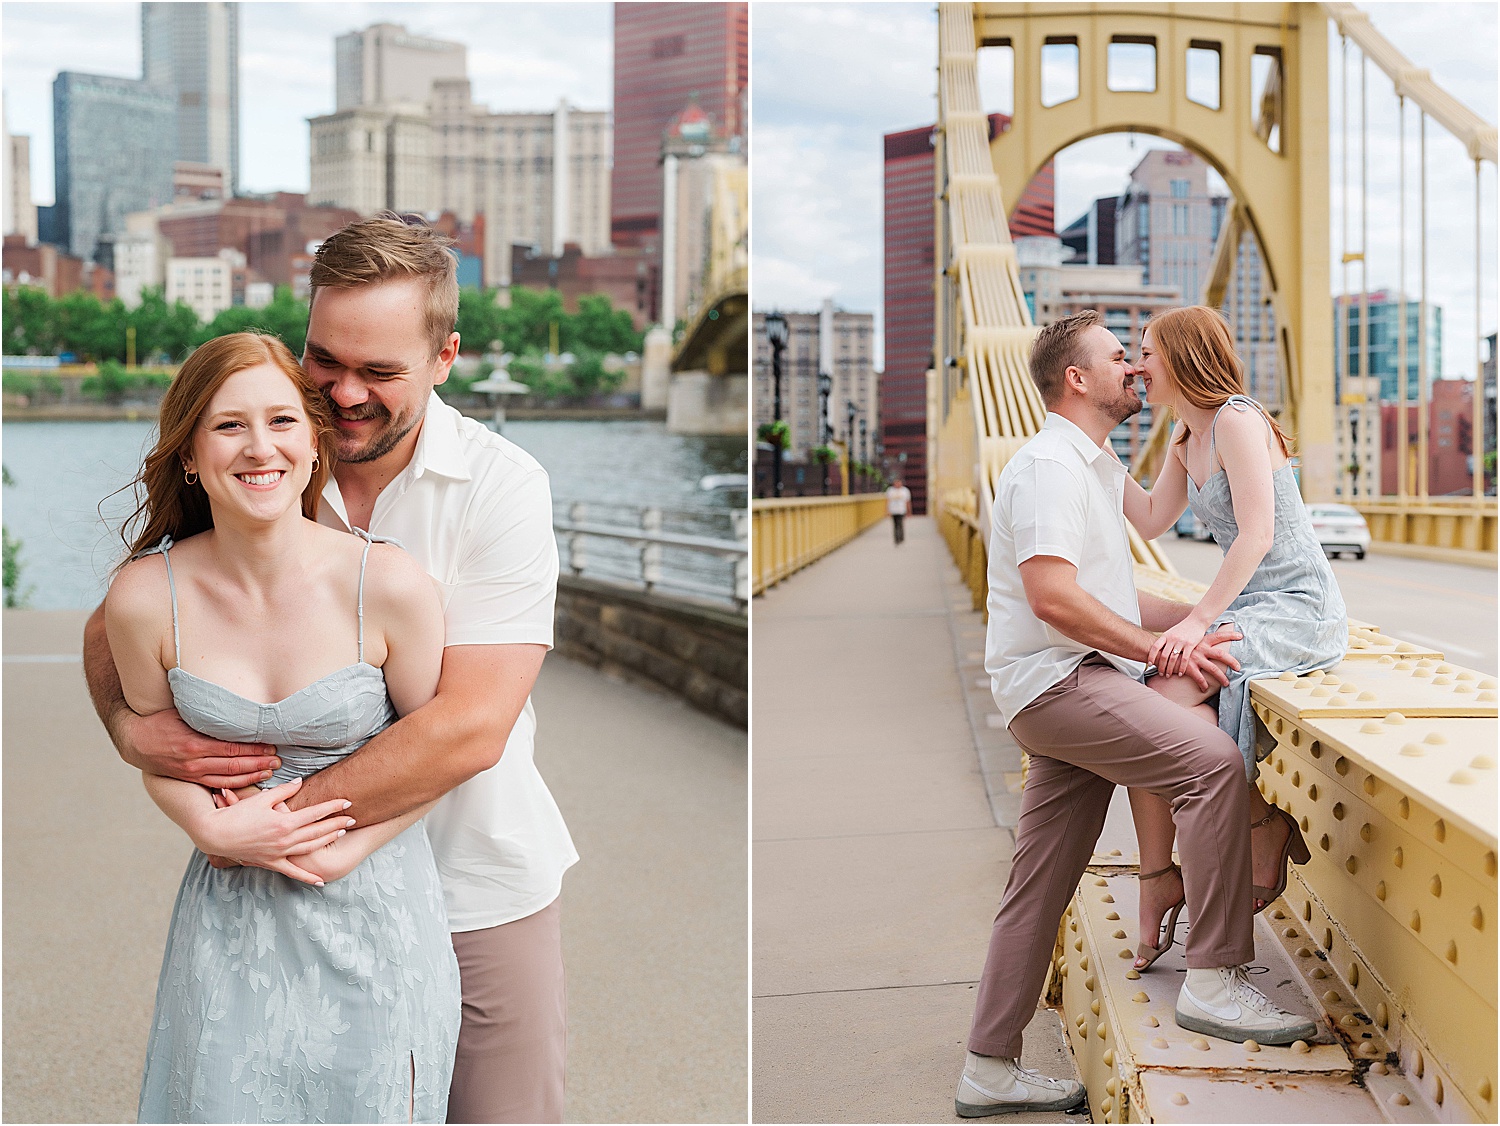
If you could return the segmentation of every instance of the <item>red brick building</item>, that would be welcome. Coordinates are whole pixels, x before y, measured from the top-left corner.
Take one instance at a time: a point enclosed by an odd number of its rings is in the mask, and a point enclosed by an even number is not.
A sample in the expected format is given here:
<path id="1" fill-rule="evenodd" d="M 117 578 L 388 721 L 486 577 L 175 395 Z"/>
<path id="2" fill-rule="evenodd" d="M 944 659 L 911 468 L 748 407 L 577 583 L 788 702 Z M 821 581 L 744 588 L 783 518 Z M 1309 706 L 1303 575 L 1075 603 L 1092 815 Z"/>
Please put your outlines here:
<path id="1" fill-rule="evenodd" d="M 900 471 L 913 495 L 913 511 L 920 514 L 927 512 L 926 417 L 926 373 L 932 361 L 934 298 L 934 152 L 931 141 L 932 126 L 887 134 L 884 138 L 884 370 L 880 385 L 883 448 L 892 472 Z M 1054 236 L 1054 168 L 1050 161 L 1028 185 L 1008 223 L 1013 238 L 1031 235 Z M 1009 128 L 1010 117 L 994 113 L 990 117 L 990 138 Z"/>
<path id="2" fill-rule="evenodd" d="M 634 328 L 640 330 L 655 319 L 654 287 L 657 275 L 643 252 L 627 250 L 603 257 L 585 257 L 577 244 L 567 243 L 562 256 L 531 255 L 525 246 L 512 247 L 511 283 L 535 289 L 557 289 L 562 296 L 565 310 L 577 313 L 579 297 L 590 294 L 608 295 L 614 308 L 629 311 Z"/>
<path id="3" fill-rule="evenodd" d="M 1468 380 L 1434 380 L 1431 385 L 1431 397 L 1428 409 L 1428 449 L 1429 465 L 1428 496 L 1472 495 L 1473 487 L 1471 459 L 1473 448 L 1473 382 Z M 1387 495 L 1397 494 L 1398 434 L 1398 403 L 1381 404 L 1382 438 L 1381 471 L 1381 492 Z M 1406 411 L 1408 459 L 1407 494 L 1413 494 L 1418 490 L 1414 474 L 1418 447 L 1419 419 L 1416 403 L 1411 403 Z"/>
<path id="4" fill-rule="evenodd" d="M 277 285 L 294 285 L 296 271 L 293 258 L 306 253 L 307 243 L 321 241 L 338 229 L 361 218 L 357 212 L 340 207 L 307 207 L 305 193 L 276 192 L 263 198 L 238 198 L 186 204 L 180 214 L 164 215 L 158 224 L 162 236 L 168 240 L 176 257 L 215 257 L 222 248 L 233 248 L 245 254 L 249 268 L 263 279 Z"/>
<path id="5" fill-rule="evenodd" d="M 662 195 L 661 148 L 663 131 L 693 95 L 723 135 L 744 137 L 745 95 L 748 77 L 748 4 L 739 3 L 615 3 L 614 12 L 613 168 L 611 186 L 611 243 L 618 248 L 642 248 L 658 254 Z"/>
<path id="6" fill-rule="evenodd" d="M 43 289 L 50 298 L 57 298 L 85 287 L 83 259 L 68 254 L 59 247 L 44 242 L 28 246 L 25 234 L 4 235 L 3 248 L 3 283 L 8 287 L 25 285 Z M 111 274 L 110 289 L 112 297 L 113 278 Z"/>

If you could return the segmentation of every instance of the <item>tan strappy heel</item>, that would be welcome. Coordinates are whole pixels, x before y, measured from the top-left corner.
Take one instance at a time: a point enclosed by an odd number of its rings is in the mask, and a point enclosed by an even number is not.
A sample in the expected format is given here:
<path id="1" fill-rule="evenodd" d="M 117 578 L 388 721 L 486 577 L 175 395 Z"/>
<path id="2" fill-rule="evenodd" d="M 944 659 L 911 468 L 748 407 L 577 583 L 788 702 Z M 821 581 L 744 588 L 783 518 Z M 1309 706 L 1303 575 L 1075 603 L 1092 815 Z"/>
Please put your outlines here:
<path id="1" fill-rule="evenodd" d="M 1175 943 L 1175 930 L 1179 916 L 1185 905 L 1185 888 L 1183 896 L 1165 912 L 1158 924 L 1158 944 L 1154 946 L 1146 944 L 1143 937 L 1138 944 L 1136 955 L 1137 964 L 1134 968 L 1138 971 L 1145 971 Z M 1155 872 L 1139 874 L 1138 879 L 1140 884 L 1175 871 L 1181 879 L 1181 870 L 1174 862 Z"/>
<path id="2" fill-rule="evenodd" d="M 1286 824 L 1289 831 L 1279 863 L 1279 882 L 1272 888 L 1252 884 L 1252 891 L 1255 898 L 1261 901 L 1261 906 L 1255 909 L 1256 914 L 1262 911 L 1284 893 L 1289 879 L 1289 861 L 1304 865 L 1310 858 L 1310 853 L 1296 820 L 1284 810 L 1273 806 L 1270 812 L 1263 818 L 1251 824 L 1251 830 L 1266 825 L 1279 816 Z"/>

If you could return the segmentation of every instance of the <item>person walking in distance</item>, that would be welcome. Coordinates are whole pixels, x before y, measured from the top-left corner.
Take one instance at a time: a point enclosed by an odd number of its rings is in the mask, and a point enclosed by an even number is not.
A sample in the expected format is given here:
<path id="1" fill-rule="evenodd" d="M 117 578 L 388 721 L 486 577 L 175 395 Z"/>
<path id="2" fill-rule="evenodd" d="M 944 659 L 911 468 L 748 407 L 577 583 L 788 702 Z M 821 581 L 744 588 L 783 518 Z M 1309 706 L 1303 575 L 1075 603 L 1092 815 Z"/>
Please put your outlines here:
<path id="1" fill-rule="evenodd" d="M 1192 608 L 1136 592 L 1123 510 L 1125 469 L 1107 443 L 1112 428 L 1141 409 L 1134 368 L 1097 310 L 1085 310 L 1042 328 L 1033 345 L 1029 368 L 1048 411 L 1042 429 L 1006 465 L 997 484 L 990 540 L 986 661 L 995 700 L 1014 739 L 1030 756 L 1009 880 L 992 928 L 955 1107 L 962 1117 L 1074 1107 L 1085 1097 L 1080 1083 L 1043 1076 L 1019 1065 L 1023 1031 L 1033 1017 L 1063 912 L 1090 860 L 1116 784 L 1144 788 L 1168 802 L 1177 825 L 1191 925 L 1175 1020 L 1184 1028 L 1229 1040 L 1281 1044 L 1314 1036 L 1314 1021 L 1280 1009 L 1251 985 L 1243 967 L 1254 955 L 1248 802 L 1239 747 L 1230 735 L 1145 685 L 1144 671 L 1158 631 L 1171 630 Z M 1205 635 L 1182 670 L 1202 688 L 1229 682 L 1224 667 L 1238 668 L 1227 646 L 1240 635 L 1226 627 Z"/>
<path id="2" fill-rule="evenodd" d="M 887 513 L 892 518 L 895 545 L 904 543 L 904 519 L 911 505 L 912 497 L 910 490 L 905 487 L 901 478 L 897 477 L 886 491 Z"/>

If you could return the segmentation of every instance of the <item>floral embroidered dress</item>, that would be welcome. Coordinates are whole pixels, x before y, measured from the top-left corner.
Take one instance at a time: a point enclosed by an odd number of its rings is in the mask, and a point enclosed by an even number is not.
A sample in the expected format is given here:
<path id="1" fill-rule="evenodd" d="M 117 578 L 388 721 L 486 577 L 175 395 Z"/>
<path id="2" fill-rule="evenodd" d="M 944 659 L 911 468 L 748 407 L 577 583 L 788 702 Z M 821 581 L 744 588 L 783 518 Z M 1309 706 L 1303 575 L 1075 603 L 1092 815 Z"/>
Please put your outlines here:
<path id="1" fill-rule="evenodd" d="M 1343 659 L 1347 648 L 1348 630 L 1345 604 L 1330 565 L 1310 522 L 1290 461 L 1272 474 L 1274 500 L 1273 543 L 1243 589 L 1210 629 L 1231 621 L 1244 638 L 1228 646 L 1242 667 L 1229 671 L 1230 683 L 1218 693 L 1219 727 L 1237 741 L 1246 760 L 1247 777 L 1254 781 L 1258 761 L 1249 688 L 1253 680 L 1290 671 L 1298 674 L 1330 667 Z M 1214 471 L 1201 490 L 1188 474 L 1188 497 L 1191 510 L 1208 528 L 1225 554 L 1239 534 L 1226 472 Z M 1213 420 L 1225 409 L 1265 411 L 1248 396 L 1233 395 L 1220 408 Z M 1210 426 L 1209 466 L 1216 464 L 1213 424 Z"/>
<path id="2" fill-rule="evenodd" d="M 202 853 L 193 853 L 176 899 L 158 989 L 138 1112 L 139 1122 L 444 1122 L 460 1017 L 459 977 L 439 881 L 425 828 L 419 821 L 363 861 L 349 875 L 318 888 L 257 867 L 214 869 Z M 188 725 L 217 739 L 274 745 L 283 763 L 263 789 L 314 773 L 357 749 L 396 719 L 381 670 L 363 662 L 362 562 L 358 661 L 273 704 L 257 703 L 187 672 L 178 665 L 167 673 L 177 710 Z M 177 603 L 166 539 L 157 549 L 167 562 L 177 646 Z"/>

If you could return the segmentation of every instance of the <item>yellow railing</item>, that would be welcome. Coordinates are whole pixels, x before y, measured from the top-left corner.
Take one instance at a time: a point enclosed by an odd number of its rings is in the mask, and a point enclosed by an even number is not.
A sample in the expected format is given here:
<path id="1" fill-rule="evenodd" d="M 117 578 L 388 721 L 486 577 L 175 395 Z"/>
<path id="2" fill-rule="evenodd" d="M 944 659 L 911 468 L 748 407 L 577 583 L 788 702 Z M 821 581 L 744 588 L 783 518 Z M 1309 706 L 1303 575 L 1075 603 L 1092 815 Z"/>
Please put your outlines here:
<path id="1" fill-rule="evenodd" d="M 1353 503 L 1369 524 L 1372 540 L 1378 543 L 1491 554 L 1497 554 L 1497 506 L 1494 498 L 1453 498 L 1383 497 L 1378 500 L 1360 500 Z"/>
<path id="2" fill-rule="evenodd" d="M 978 611 L 985 610 L 987 594 L 987 551 L 984 532 L 975 514 L 962 506 L 966 503 L 971 507 L 974 502 L 972 493 L 955 492 L 939 499 L 936 509 L 938 527 L 971 593 L 971 608 Z"/>
<path id="3" fill-rule="evenodd" d="M 885 517 L 886 502 L 883 492 L 845 497 L 818 497 L 775 500 L 755 500 L 752 504 L 753 595 L 760 595 L 792 574 L 846 543 Z"/>

